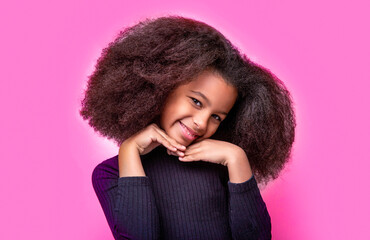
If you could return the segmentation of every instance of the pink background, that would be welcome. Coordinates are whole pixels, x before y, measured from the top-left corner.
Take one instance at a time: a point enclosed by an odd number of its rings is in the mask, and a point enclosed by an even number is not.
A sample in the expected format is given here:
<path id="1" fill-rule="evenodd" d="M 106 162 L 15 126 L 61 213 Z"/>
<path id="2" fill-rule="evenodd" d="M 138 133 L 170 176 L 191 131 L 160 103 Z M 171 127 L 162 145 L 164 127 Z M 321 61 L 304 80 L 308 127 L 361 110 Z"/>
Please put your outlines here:
<path id="1" fill-rule="evenodd" d="M 370 193 L 369 189 L 370 147 L 369 143 L 370 127 L 369 95 L 370 85 L 369 60 L 370 54 L 369 13 L 370 7 L 366 0 L 330 1 L 313 0 L 309 1 L 284 0 L 280 1 L 233 1 L 232 5 L 225 2 L 192 0 L 179 2 L 171 1 L 77 1 L 71 0 L 57 1 L 23 1 L 3 1 L 0 6 L 0 51 L 1 167 L 0 239 L 113 239 L 91 184 L 91 174 L 94 167 L 102 161 L 117 154 L 119 150 L 114 144 L 95 133 L 79 115 L 78 111 L 87 79 L 101 51 L 114 37 L 122 27 L 130 25 L 149 16 L 159 16 L 170 13 L 199 19 L 219 29 L 255 61 L 269 68 L 286 83 L 294 98 L 298 125 L 292 160 L 279 179 L 268 185 L 262 192 L 272 218 L 273 239 L 337 239 L 370 239 Z"/>

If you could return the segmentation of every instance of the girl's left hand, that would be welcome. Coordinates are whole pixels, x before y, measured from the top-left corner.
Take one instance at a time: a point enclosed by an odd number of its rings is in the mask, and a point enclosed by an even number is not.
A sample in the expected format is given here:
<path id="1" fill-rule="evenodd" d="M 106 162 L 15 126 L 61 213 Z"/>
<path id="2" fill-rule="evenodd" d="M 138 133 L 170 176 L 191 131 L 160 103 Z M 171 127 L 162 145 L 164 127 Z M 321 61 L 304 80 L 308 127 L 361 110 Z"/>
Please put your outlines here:
<path id="1" fill-rule="evenodd" d="M 204 161 L 220 164 L 227 166 L 230 161 L 237 159 L 246 158 L 244 150 L 238 146 L 234 144 L 227 142 L 218 140 L 210 139 L 206 139 L 195 143 L 187 147 L 184 153 L 184 156 L 179 156 L 179 160 L 184 162 L 197 161 L 201 160 Z M 178 156 L 175 152 L 168 151 L 169 154 Z"/>

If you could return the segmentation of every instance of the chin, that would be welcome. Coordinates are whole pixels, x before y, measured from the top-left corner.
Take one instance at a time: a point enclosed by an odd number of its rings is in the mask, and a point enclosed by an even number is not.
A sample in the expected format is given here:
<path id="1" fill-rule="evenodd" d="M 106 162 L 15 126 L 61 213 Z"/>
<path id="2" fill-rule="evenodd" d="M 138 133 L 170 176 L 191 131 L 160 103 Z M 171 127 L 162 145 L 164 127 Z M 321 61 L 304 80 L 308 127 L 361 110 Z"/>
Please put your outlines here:
<path id="1" fill-rule="evenodd" d="M 181 141 L 179 143 L 185 146 L 188 146 L 195 142 L 196 141 L 191 141 L 191 142 L 181 139 Z"/>
<path id="2" fill-rule="evenodd" d="M 184 140 L 184 139 L 180 137 L 180 139 L 178 141 L 179 143 L 187 147 L 188 146 L 196 142 L 198 140 L 196 139 L 192 141 L 186 140 Z"/>

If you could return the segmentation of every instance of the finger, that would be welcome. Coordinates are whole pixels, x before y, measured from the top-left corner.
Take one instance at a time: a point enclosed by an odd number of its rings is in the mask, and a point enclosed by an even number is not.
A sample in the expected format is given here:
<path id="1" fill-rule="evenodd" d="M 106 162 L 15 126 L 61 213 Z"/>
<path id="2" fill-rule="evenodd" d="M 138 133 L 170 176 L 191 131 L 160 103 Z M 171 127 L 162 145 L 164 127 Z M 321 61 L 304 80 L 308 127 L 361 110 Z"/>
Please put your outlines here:
<path id="1" fill-rule="evenodd" d="M 186 155 L 185 154 L 184 152 L 178 150 L 176 153 L 177 155 L 182 157 Z"/>
<path id="2" fill-rule="evenodd" d="M 192 161 L 199 161 L 203 159 L 204 159 L 204 155 L 202 151 L 195 151 L 190 154 L 186 153 L 186 155 L 184 156 L 180 156 L 179 159 L 181 161 L 189 162 Z"/>
<path id="3" fill-rule="evenodd" d="M 163 135 L 158 127 L 154 124 L 152 126 L 152 141 L 156 141 L 164 146 L 168 149 L 172 151 L 176 151 L 177 149 L 175 145 L 173 144 L 164 136 Z"/>
<path id="4" fill-rule="evenodd" d="M 168 148 L 167 151 L 168 155 L 174 155 L 174 152 L 169 150 Z"/>
<path id="5" fill-rule="evenodd" d="M 155 129 L 157 132 L 158 133 L 164 138 L 168 141 L 175 147 L 180 150 L 184 151 L 186 148 L 187 147 L 183 145 L 178 143 L 178 142 L 169 136 L 161 129 L 157 127 L 155 127 Z"/>
<path id="6" fill-rule="evenodd" d="M 185 151 L 197 149 L 203 146 L 199 143 L 201 142 L 197 143 L 192 143 L 191 145 L 187 146 L 186 150 Z"/>
<path id="7" fill-rule="evenodd" d="M 179 150 L 181 151 L 185 151 L 186 150 L 186 146 L 183 145 L 179 143 L 175 140 L 162 131 L 159 133 L 164 135 L 161 135 L 168 140 L 171 144 Z"/>
<path id="8" fill-rule="evenodd" d="M 167 153 L 170 155 L 177 156 L 184 156 L 185 155 L 184 152 L 177 150 L 179 151 L 174 152 L 167 149 Z"/>
<path id="9" fill-rule="evenodd" d="M 192 145 L 190 146 L 186 149 L 184 153 L 186 154 L 184 155 L 190 155 L 195 153 L 201 151 L 201 148 L 199 146 L 195 146 L 195 147 Z"/>
<path id="10" fill-rule="evenodd" d="M 152 136 L 151 140 L 154 141 L 158 142 L 159 143 L 165 147 L 169 150 L 174 152 L 177 151 L 177 148 L 173 146 L 170 142 L 159 134 L 156 134 L 156 136 Z"/>

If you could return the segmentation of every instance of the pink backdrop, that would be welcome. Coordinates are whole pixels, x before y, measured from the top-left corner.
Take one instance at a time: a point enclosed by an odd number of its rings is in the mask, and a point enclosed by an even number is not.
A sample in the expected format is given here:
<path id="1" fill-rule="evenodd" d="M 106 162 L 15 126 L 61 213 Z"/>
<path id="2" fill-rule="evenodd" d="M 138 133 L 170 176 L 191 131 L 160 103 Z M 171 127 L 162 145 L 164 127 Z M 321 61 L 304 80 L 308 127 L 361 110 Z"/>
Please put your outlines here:
<path id="1" fill-rule="evenodd" d="M 303 240 L 322 239 L 370 239 L 370 194 L 369 189 L 370 147 L 369 143 L 370 127 L 369 95 L 370 85 L 369 60 L 370 54 L 369 13 L 370 7 L 366 0 L 360 1 L 311 0 L 306 2 L 293 0 L 271 1 L 234 1 L 230 4 L 213 1 L 190 0 L 179 3 L 172 1 L 77 1 L 71 0 L 57 1 L 24 1 L 2 2 L 0 9 L 0 51 L 1 167 L 0 239 L 112 239 L 110 231 L 91 184 L 91 174 L 94 167 L 102 161 L 117 154 L 119 149 L 111 142 L 97 135 L 78 114 L 79 105 L 87 79 L 102 48 L 106 46 L 123 26 L 131 25 L 147 16 L 160 16 L 167 13 L 193 17 L 206 22 L 220 30 L 255 61 L 269 68 L 286 83 L 294 98 L 298 123 L 292 161 L 280 178 L 266 187 L 262 192 L 272 218 L 273 239 L 299 239 Z"/>

